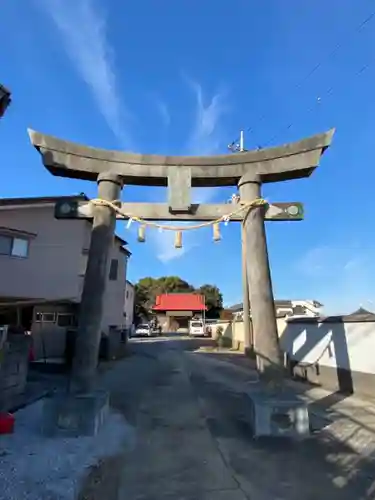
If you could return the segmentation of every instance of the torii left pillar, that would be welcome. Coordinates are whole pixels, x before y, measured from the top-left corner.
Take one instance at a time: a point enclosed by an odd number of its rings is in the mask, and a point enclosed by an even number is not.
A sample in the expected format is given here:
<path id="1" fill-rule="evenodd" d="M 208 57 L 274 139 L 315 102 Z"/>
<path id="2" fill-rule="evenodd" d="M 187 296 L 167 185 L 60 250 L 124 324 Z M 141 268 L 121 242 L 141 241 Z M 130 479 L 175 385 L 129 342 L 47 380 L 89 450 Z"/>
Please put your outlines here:
<path id="1" fill-rule="evenodd" d="M 108 275 L 109 259 L 114 237 L 116 220 L 116 215 L 111 208 L 104 206 L 96 206 L 95 210 L 86 270 L 81 301 L 73 365 L 71 391 L 84 394 L 92 392 L 95 388 L 95 384 L 101 335 L 101 328 L 104 297 Z M 122 184 L 120 178 L 116 174 L 104 173 L 98 175 L 98 198 L 112 202 L 120 199 Z"/>
<path id="2" fill-rule="evenodd" d="M 58 394 L 45 401 L 43 420 L 43 434 L 50 436 L 72 436 L 93 435 L 97 433 L 106 417 L 109 410 L 109 395 L 96 387 L 96 380 L 101 334 L 101 327 L 104 296 L 108 277 L 109 259 L 115 233 L 116 215 L 111 208 L 104 206 L 96 206 L 95 210 L 86 272 L 84 282 L 76 340 L 71 383 L 69 394 Z M 97 177 L 98 187 L 98 198 L 113 202 L 119 199 L 122 185 L 120 177 L 111 173 L 102 173 Z"/>

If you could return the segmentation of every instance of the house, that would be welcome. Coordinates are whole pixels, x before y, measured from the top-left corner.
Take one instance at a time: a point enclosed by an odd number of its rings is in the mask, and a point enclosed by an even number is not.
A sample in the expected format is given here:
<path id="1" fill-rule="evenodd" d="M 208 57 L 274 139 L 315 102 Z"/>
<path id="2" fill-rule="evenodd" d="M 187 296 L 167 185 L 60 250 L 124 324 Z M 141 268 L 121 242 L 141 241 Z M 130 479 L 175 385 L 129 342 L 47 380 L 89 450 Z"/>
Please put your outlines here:
<path id="1" fill-rule="evenodd" d="M 87 201 L 86 195 L 68 197 L 48 197 L 0 199 L 0 324 L 13 323 L 22 324 L 26 329 L 31 330 L 36 346 L 37 355 L 42 352 L 49 357 L 61 355 L 65 339 L 66 329 L 76 325 L 86 268 L 91 235 L 92 222 L 84 219 L 73 219 L 55 220 L 54 215 L 55 203 L 63 199 L 69 201 Z M 126 241 L 116 236 L 113 241 L 103 312 L 102 331 L 106 336 L 112 328 L 122 328 L 124 321 L 124 303 L 127 263 L 131 254 L 126 248 Z"/>
<path id="2" fill-rule="evenodd" d="M 188 330 L 189 324 L 189 320 L 193 318 L 202 318 L 207 308 L 205 305 L 205 297 L 202 295 L 191 293 L 171 293 L 156 296 L 155 305 L 152 309 L 156 315 L 158 322 L 161 326 L 164 332 L 177 331 L 184 331 Z"/>
<path id="3" fill-rule="evenodd" d="M 315 300 L 275 300 L 276 315 L 278 318 L 295 316 L 310 317 L 317 317 L 321 315 L 323 304 Z M 239 304 L 236 304 L 227 309 L 232 312 L 234 320 L 241 320 L 243 317 L 243 303 Z"/>
<path id="4" fill-rule="evenodd" d="M 133 325 L 134 321 L 135 294 L 135 287 L 130 281 L 126 280 L 125 289 L 124 313 L 124 323 L 126 328 L 129 329 Z"/>
<path id="5" fill-rule="evenodd" d="M 369 316 L 373 317 L 375 316 L 374 313 L 365 309 L 361 306 L 359 306 L 361 307 L 349 315 L 348 315 L 344 317 L 356 317 L 361 316 L 365 317 L 366 316 L 371 317 Z"/>

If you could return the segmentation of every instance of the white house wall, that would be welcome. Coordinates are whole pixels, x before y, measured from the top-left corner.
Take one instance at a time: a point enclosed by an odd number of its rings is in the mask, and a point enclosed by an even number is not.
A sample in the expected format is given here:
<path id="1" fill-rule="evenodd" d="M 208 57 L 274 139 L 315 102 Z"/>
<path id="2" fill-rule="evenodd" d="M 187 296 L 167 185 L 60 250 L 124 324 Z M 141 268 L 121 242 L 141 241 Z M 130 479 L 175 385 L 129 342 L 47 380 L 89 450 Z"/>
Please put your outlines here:
<path id="1" fill-rule="evenodd" d="M 125 291 L 125 301 L 124 305 L 125 321 L 125 327 L 130 328 L 134 321 L 134 311 L 135 293 L 135 289 L 133 285 L 129 282 L 126 282 Z"/>
<path id="2" fill-rule="evenodd" d="M 126 275 L 127 267 L 127 256 L 120 248 L 120 242 L 115 238 L 108 264 L 108 273 L 103 308 L 102 324 L 101 326 L 102 332 L 107 333 L 110 326 L 123 327 L 124 326 L 123 308 L 125 292 Z M 83 249 L 88 250 L 90 245 L 91 231 L 92 225 L 86 222 L 84 230 L 84 242 Z M 110 262 L 113 258 L 118 260 L 117 280 L 109 280 L 109 272 Z M 88 254 L 81 255 L 80 274 L 81 272 L 81 291 L 83 288 L 84 276 L 87 264 Z"/>
<path id="3" fill-rule="evenodd" d="M 123 315 L 123 308 L 125 297 L 126 269 L 126 264 L 127 256 L 115 246 L 112 250 L 111 259 L 118 259 L 118 269 L 117 280 L 107 280 L 106 291 L 104 299 L 102 326 L 103 331 L 107 331 L 109 326 L 123 327 L 125 322 Z"/>
<path id="4" fill-rule="evenodd" d="M 288 353 L 292 359 L 307 364 L 313 364 L 317 362 L 322 366 L 343 369 L 375 375 L 375 322 L 326 323 L 295 323 L 293 321 L 286 324 L 285 330 L 280 337 L 280 344 L 284 352 Z"/>
<path id="5" fill-rule="evenodd" d="M 293 307 L 297 306 L 301 306 L 305 308 L 305 315 L 313 317 L 316 316 L 320 316 L 322 313 L 322 307 L 317 307 L 314 305 L 314 301 L 310 300 L 292 300 L 292 303 Z"/>
<path id="6" fill-rule="evenodd" d="M 10 297 L 44 299 L 70 298 L 75 299 L 79 297 L 79 282 L 78 278 L 80 263 L 78 257 L 81 253 L 84 241 L 84 235 L 82 229 L 82 222 L 73 220 L 55 220 L 54 215 L 54 204 L 37 207 L 24 207 L 10 208 L 0 211 L 0 227 L 8 228 L 36 234 L 30 240 L 28 258 L 11 257 L 6 255 L 0 255 L 0 295 L 4 297 Z"/>
<path id="7" fill-rule="evenodd" d="M 287 321 L 280 317 L 277 321 L 281 349 L 288 355 L 290 367 L 295 375 L 334 391 L 352 392 L 368 396 L 375 397 L 375 321 L 351 322 L 317 322 L 309 320 Z M 220 325 L 223 330 L 223 335 L 232 339 L 233 347 L 244 349 L 244 322 L 231 322 L 221 322 L 214 326 L 213 336 Z"/>
<path id="8" fill-rule="evenodd" d="M 52 301 L 60 299 L 70 299 L 76 302 L 80 302 L 87 260 L 87 251 L 90 245 L 92 224 L 84 220 L 56 220 L 54 216 L 54 203 L 37 206 L 24 206 L 9 207 L 5 210 L 0 210 L 0 228 L 7 228 L 33 234 L 30 238 L 28 258 L 13 257 L 6 255 L 0 255 L 0 296 L 33 299 L 44 299 Z M 109 325 L 123 326 L 123 311 L 125 288 L 127 255 L 120 248 L 120 242 L 114 239 L 111 258 L 119 260 L 117 281 L 108 280 L 103 311 L 103 331 L 107 331 Z"/>

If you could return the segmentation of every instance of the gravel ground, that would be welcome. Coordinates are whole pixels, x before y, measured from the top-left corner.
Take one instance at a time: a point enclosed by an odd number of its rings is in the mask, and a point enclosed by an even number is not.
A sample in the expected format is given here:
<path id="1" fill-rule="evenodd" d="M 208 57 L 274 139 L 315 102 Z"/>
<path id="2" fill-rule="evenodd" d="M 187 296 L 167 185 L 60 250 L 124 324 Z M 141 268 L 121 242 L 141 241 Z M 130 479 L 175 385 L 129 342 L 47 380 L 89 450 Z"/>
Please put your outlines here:
<path id="1" fill-rule="evenodd" d="M 115 455 L 126 447 L 132 448 L 135 444 L 135 436 L 134 429 L 126 423 L 125 419 L 117 413 L 111 412 L 108 420 L 97 436 L 64 439 L 43 437 L 39 431 L 43 401 L 39 401 L 16 413 L 16 429 L 13 435 L 0 436 L 0 500 L 72 500 L 76 498 L 82 481 L 87 473 L 88 468 L 95 466 L 103 458 Z"/>

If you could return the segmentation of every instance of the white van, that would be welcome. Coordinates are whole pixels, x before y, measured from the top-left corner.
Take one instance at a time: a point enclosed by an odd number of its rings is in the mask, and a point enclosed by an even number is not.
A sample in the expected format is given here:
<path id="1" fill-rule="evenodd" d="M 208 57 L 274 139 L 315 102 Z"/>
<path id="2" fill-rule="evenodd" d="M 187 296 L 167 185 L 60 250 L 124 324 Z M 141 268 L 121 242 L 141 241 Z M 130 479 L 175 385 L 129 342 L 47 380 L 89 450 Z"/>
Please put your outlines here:
<path id="1" fill-rule="evenodd" d="M 189 335 L 196 336 L 204 336 L 205 334 L 205 326 L 203 321 L 201 320 L 191 320 L 189 323 Z"/>

